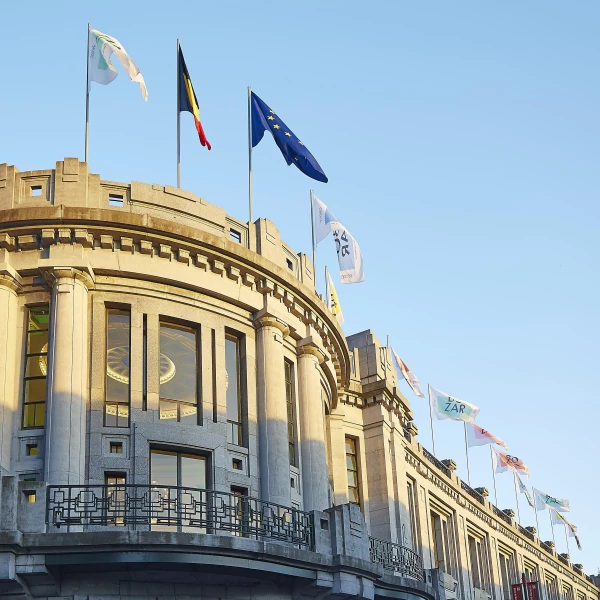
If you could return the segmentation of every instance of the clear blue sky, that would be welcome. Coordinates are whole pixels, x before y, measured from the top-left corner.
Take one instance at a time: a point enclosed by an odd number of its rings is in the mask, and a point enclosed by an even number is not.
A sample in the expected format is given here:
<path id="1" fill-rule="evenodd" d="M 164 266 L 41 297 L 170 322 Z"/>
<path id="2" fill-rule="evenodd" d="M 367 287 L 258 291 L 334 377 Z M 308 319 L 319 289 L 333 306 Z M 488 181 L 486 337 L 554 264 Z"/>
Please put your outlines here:
<path id="1" fill-rule="evenodd" d="M 591 574 L 600 567 L 598 390 L 599 285 L 598 262 L 600 127 L 599 37 L 600 3 L 588 1 L 321 2 L 105 2 L 5 4 L 3 10 L 0 160 L 24 170 L 52 168 L 63 156 L 83 156 L 86 23 L 119 39 L 142 70 L 150 95 L 147 105 L 123 71 L 110 86 L 92 85 L 90 157 L 91 169 L 107 180 L 175 184 L 175 46 L 180 37 L 212 152 L 199 146 L 191 115 L 182 115 L 182 185 L 239 218 L 247 220 L 247 155 L 246 86 L 251 85 L 307 145 L 330 178 L 328 185 L 312 181 L 285 163 L 269 136 L 254 151 L 255 216 L 268 217 L 279 226 L 283 239 L 299 251 L 310 252 L 309 191 L 311 185 L 362 244 L 367 282 L 339 288 L 348 334 L 371 327 L 383 341 L 386 335 L 421 381 L 482 407 L 477 422 L 507 440 L 512 452 L 525 460 L 531 471 L 530 483 L 550 494 L 569 498 L 585 551 L 580 553 L 571 541 L 571 556 Z M 466 479 L 462 425 L 443 421 L 435 427 L 439 458 L 453 457 Z M 472 484 L 493 488 L 487 446 L 471 451 Z M 413 405 L 423 445 L 431 447 L 427 404 L 402 387 Z M 507 474 L 498 476 L 499 507 L 515 507 L 512 478 Z M 318 263 L 337 267 L 331 237 L 319 246 Z M 534 513 L 521 501 L 522 524 L 535 524 Z M 547 513 L 540 513 L 542 539 L 551 539 Z M 556 526 L 557 548 L 565 552 L 564 533 Z"/>

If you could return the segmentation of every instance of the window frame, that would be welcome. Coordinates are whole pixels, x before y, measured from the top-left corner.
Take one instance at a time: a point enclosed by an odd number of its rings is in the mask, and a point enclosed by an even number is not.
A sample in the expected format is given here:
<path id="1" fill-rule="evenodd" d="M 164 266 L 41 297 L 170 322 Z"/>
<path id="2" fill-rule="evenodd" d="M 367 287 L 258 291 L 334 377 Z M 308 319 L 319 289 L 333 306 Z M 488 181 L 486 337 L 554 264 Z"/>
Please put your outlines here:
<path id="1" fill-rule="evenodd" d="M 195 356 L 196 360 L 195 371 L 195 403 L 165 397 L 161 393 L 159 382 L 159 406 L 158 411 L 159 421 L 181 423 L 181 406 L 195 406 L 196 410 L 196 425 L 203 425 L 203 413 L 202 406 L 203 402 L 202 389 L 202 367 L 201 356 L 202 330 L 200 324 L 167 317 L 160 314 L 159 319 L 158 336 L 159 340 L 158 349 L 158 367 L 159 373 L 158 377 L 160 381 L 161 343 L 160 345 L 161 331 L 163 326 L 167 328 L 183 330 L 188 330 L 194 333 L 195 341 Z M 177 416 L 176 420 L 161 418 L 161 407 L 162 403 L 169 403 L 177 405 Z M 185 421 L 183 425 L 191 425 L 191 422 Z"/>
<path id="2" fill-rule="evenodd" d="M 354 504 L 362 508 L 361 476 L 360 463 L 360 453 L 359 440 L 357 437 L 345 434 L 345 441 L 346 471 L 347 476 L 346 478 L 348 490 L 348 499 L 349 503 Z M 356 486 L 351 486 L 348 482 L 348 472 L 354 472 L 356 476 Z M 348 456 L 354 457 L 355 469 L 348 469 Z M 350 491 L 351 489 L 355 490 L 358 501 L 354 501 L 350 499 Z M 349 440 L 353 447 L 353 453 L 348 451 L 347 445 Z"/>
<path id="3" fill-rule="evenodd" d="M 225 394 L 227 431 L 227 443 L 239 447 L 247 447 L 247 373 L 245 357 L 245 348 L 246 336 L 239 332 L 225 327 L 224 337 L 225 347 L 225 363 L 224 368 L 229 378 L 230 374 L 227 371 L 227 341 L 234 342 L 236 346 L 236 366 L 237 392 L 237 409 L 239 421 L 234 421 L 228 418 L 227 390 Z M 234 442 L 235 438 L 233 434 L 235 426 L 237 429 L 238 443 Z"/>
<path id="4" fill-rule="evenodd" d="M 286 394 L 287 423 L 288 435 L 289 462 L 291 467 L 298 468 L 298 453 L 296 421 L 296 405 L 295 383 L 296 381 L 294 363 L 290 360 L 284 357 L 284 378 Z"/>
<path id="5" fill-rule="evenodd" d="M 39 305 L 27 306 L 26 326 L 25 337 L 24 358 L 23 375 L 22 380 L 23 384 L 22 399 L 21 429 L 25 430 L 38 429 L 42 429 L 45 427 L 46 415 L 46 405 L 48 398 L 47 379 L 47 375 L 50 368 L 49 361 L 50 329 L 50 303 Z M 43 401 L 27 402 L 27 384 L 31 381 L 41 381 L 45 381 L 45 392 Z M 37 331 L 47 332 L 46 352 L 29 352 L 30 334 Z M 41 358 L 39 357 L 46 356 L 46 375 L 40 376 L 27 376 L 27 372 L 29 360 L 36 357 Z M 48 324 L 46 329 L 30 329 L 31 316 L 31 312 L 36 310 L 41 311 L 45 310 L 48 317 Z M 34 425 L 25 425 L 25 421 L 27 408 L 34 405 Z M 41 425 L 35 424 L 37 421 L 38 409 L 37 405 L 42 405 L 43 421 Z"/>
<path id="6" fill-rule="evenodd" d="M 106 305 L 105 310 L 105 342 L 104 365 L 104 391 L 103 414 L 103 427 L 113 427 L 121 429 L 128 429 L 131 425 L 131 368 L 129 367 L 127 390 L 127 402 L 109 401 L 107 397 L 108 393 L 107 380 L 109 376 L 108 371 L 109 318 L 111 313 L 115 313 L 128 314 L 129 318 L 128 346 L 129 350 L 129 355 L 131 358 L 132 324 L 132 314 L 131 305 Z M 108 406 L 116 406 L 116 425 L 110 425 L 107 424 Z M 126 406 L 127 415 L 126 419 L 127 421 L 126 425 L 119 425 L 120 408 Z"/>

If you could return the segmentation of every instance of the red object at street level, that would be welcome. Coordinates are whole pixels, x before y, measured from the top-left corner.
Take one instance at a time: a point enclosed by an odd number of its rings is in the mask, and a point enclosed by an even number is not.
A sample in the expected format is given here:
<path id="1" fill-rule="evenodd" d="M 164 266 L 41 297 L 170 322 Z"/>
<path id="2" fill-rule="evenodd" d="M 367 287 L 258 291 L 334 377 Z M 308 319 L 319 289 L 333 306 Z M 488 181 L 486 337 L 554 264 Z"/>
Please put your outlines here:
<path id="1" fill-rule="evenodd" d="M 539 591 L 538 582 L 536 581 L 534 582 L 530 582 L 526 583 L 528 600 L 538 600 L 539 598 L 539 594 L 538 589 Z"/>
<path id="2" fill-rule="evenodd" d="M 512 584 L 511 587 L 511 596 L 512 600 L 523 600 L 522 585 L 520 584 Z"/>

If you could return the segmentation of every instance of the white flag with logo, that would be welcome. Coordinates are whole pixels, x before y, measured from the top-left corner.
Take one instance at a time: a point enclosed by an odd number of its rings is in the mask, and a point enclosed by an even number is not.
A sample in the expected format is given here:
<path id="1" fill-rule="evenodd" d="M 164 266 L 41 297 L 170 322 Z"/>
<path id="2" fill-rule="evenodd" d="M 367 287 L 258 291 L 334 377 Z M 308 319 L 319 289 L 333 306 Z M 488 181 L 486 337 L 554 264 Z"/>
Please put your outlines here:
<path id="1" fill-rule="evenodd" d="M 88 85 L 93 81 L 106 85 L 114 80 L 118 74 L 110 59 L 113 52 L 131 79 L 139 84 L 142 95 L 146 102 L 148 98 L 148 92 L 141 72 L 117 39 L 102 33 L 96 30 L 90 30 L 89 35 L 88 66 Z"/>
<path id="2" fill-rule="evenodd" d="M 570 512 L 569 500 L 553 497 L 538 490 L 533 487 L 535 501 L 537 510 L 545 510 L 549 507 L 561 512 Z"/>
<path id="3" fill-rule="evenodd" d="M 494 471 L 500 473 L 508 471 L 519 472 L 529 478 L 529 469 L 522 460 L 516 456 L 500 452 L 499 450 L 492 446 L 492 459 Z"/>
<path id="4" fill-rule="evenodd" d="M 455 420 L 469 422 L 474 421 L 480 409 L 476 406 L 465 401 L 460 400 L 429 386 L 429 394 L 430 404 L 434 417 L 438 420 Z"/>
<path id="5" fill-rule="evenodd" d="M 397 367 L 408 384 L 416 396 L 424 398 L 424 394 L 420 388 L 420 382 L 411 370 L 407 366 L 391 346 L 390 349 L 396 363 Z"/>
<path id="6" fill-rule="evenodd" d="M 504 441 L 487 430 L 479 426 L 474 423 L 470 423 L 467 430 L 468 447 L 479 446 L 489 444 L 496 444 L 508 449 L 508 447 Z"/>
<path id="7" fill-rule="evenodd" d="M 330 211 L 324 203 L 313 194 L 312 197 L 313 213 L 315 236 L 315 244 L 319 243 L 328 236 L 332 229 L 331 224 L 338 221 L 334 214 Z"/>
<path id="8" fill-rule="evenodd" d="M 364 282 L 364 274 L 362 254 L 356 241 L 343 225 L 337 221 L 331 223 L 331 228 L 336 245 L 340 272 L 341 283 L 346 284 Z"/>
<path id="9" fill-rule="evenodd" d="M 515 479 L 515 485 L 518 493 L 522 493 L 526 496 L 527 501 L 531 508 L 536 508 L 532 498 L 527 489 L 527 488 L 520 478 L 516 471 L 513 471 Z"/>

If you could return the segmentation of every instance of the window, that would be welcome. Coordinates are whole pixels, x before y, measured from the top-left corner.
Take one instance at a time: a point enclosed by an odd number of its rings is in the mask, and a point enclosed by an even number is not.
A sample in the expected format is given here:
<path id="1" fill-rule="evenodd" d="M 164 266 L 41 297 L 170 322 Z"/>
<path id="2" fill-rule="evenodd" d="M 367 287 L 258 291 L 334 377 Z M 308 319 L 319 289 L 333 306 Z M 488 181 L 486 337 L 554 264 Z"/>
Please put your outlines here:
<path id="1" fill-rule="evenodd" d="M 290 465 L 295 467 L 297 466 L 295 440 L 294 397 L 294 387 L 293 366 L 291 362 L 287 360 L 284 361 L 285 377 L 285 387 L 286 393 L 287 415 L 288 440 L 289 448 L 289 457 Z"/>
<path id="2" fill-rule="evenodd" d="M 545 589 L 545 600 L 558 600 L 558 593 L 557 578 L 553 574 L 546 572 L 544 585 Z"/>
<path id="3" fill-rule="evenodd" d="M 294 269 L 294 265 L 292 261 L 288 258 L 286 258 L 286 265 L 288 269 L 293 271 Z"/>
<path id="4" fill-rule="evenodd" d="M 356 439 L 349 437 L 345 437 L 346 453 L 346 459 L 349 502 L 360 506 L 361 502 L 360 493 L 360 483 L 358 462 L 357 443 Z"/>
<path id="5" fill-rule="evenodd" d="M 160 345 L 159 368 L 160 392 L 160 419 L 191 424 L 199 424 L 198 407 L 198 331 L 191 327 L 165 322 L 160 322 Z"/>
<path id="6" fill-rule="evenodd" d="M 511 600 L 511 584 L 519 583 L 519 579 L 515 565 L 515 555 L 509 548 L 499 544 L 499 558 L 500 574 L 502 589 L 502 596 L 503 600 Z"/>
<path id="7" fill-rule="evenodd" d="M 105 394 L 105 402 L 104 425 L 111 427 L 129 427 L 130 387 L 130 348 L 131 316 L 129 311 L 117 309 L 107 309 L 107 330 Z"/>
<path id="8" fill-rule="evenodd" d="M 412 549 L 420 554 L 420 547 L 418 540 L 418 530 L 419 532 L 417 521 L 417 489 L 416 482 L 409 478 L 407 482 L 407 492 L 408 508 L 411 532 Z"/>
<path id="9" fill-rule="evenodd" d="M 47 372 L 49 306 L 29 308 L 26 348 L 26 359 L 24 377 L 24 398 L 22 424 L 23 428 L 42 428 L 45 422 L 46 382 Z"/>
<path id="10" fill-rule="evenodd" d="M 432 540 L 434 559 L 434 565 L 442 571 L 454 577 L 455 576 L 454 563 L 455 551 L 454 553 L 453 520 L 451 514 L 435 510 L 430 510 L 430 519 Z"/>
<path id="11" fill-rule="evenodd" d="M 124 518 L 126 510 L 126 475 L 123 473 L 105 473 L 105 489 L 104 489 L 106 521 L 107 525 L 123 526 L 125 523 Z"/>
<path id="12" fill-rule="evenodd" d="M 121 442 L 110 442 L 110 444 L 109 449 L 111 454 L 122 454 L 123 452 L 123 443 Z"/>
<path id="13" fill-rule="evenodd" d="M 38 196 L 42 196 L 42 186 L 40 185 L 32 185 L 30 189 L 31 189 L 31 196 L 38 197 Z"/>
<path id="14" fill-rule="evenodd" d="M 472 579 L 474 588 L 488 591 L 489 584 L 487 554 L 485 544 L 485 538 L 477 536 L 472 533 L 468 533 L 467 537 Z"/>
<path id="15" fill-rule="evenodd" d="M 539 581 L 539 578 L 537 574 L 537 565 L 525 558 L 523 564 L 527 582 Z"/>
<path id="16" fill-rule="evenodd" d="M 152 513 L 152 530 L 169 531 L 192 531 L 201 532 L 202 528 L 186 526 L 191 520 L 206 519 L 207 496 L 202 490 L 206 489 L 207 477 L 207 460 L 205 456 L 184 453 L 159 449 L 151 449 L 150 465 L 151 491 L 152 497 L 156 499 L 156 505 Z M 181 490 L 182 487 L 191 489 Z"/>
<path id="17" fill-rule="evenodd" d="M 243 470 L 243 463 L 242 459 L 234 459 L 236 458 L 232 459 L 232 465 L 233 469 L 238 470 Z"/>
<path id="18" fill-rule="evenodd" d="M 227 436 L 227 442 L 239 446 L 243 446 L 242 407 L 240 362 L 240 338 L 227 333 L 225 338 L 226 372 L 226 411 L 228 427 Z"/>
<path id="19" fill-rule="evenodd" d="M 26 444 L 26 456 L 37 456 L 38 454 L 38 445 L 36 444 Z"/>
<path id="20" fill-rule="evenodd" d="M 25 502 L 28 503 L 35 503 L 36 501 L 36 491 L 32 490 L 24 490 L 23 493 Z"/>
<path id="21" fill-rule="evenodd" d="M 240 233 L 239 231 L 232 229 L 231 228 L 229 234 L 231 240 L 237 243 L 241 243 L 242 239 L 241 231 Z"/>
<path id="22" fill-rule="evenodd" d="M 123 195 L 119 194 L 110 193 L 109 196 L 109 204 L 110 206 L 119 207 L 123 207 L 124 203 L 123 199 Z"/>
<path id="23" fill-rule="evenodd" d="M 251 507 L 247 497 L 248 495 L 248 489 L 244 487 L 232 486 L 231 489 L 231 517 L 234 527 L 233 535 L 243 537 L 245 533 L 245 527 L 248 527 L 251 511 Z"/>

